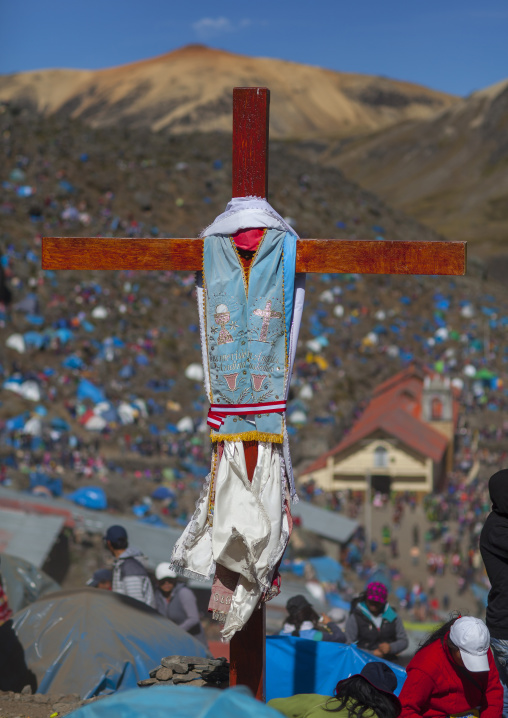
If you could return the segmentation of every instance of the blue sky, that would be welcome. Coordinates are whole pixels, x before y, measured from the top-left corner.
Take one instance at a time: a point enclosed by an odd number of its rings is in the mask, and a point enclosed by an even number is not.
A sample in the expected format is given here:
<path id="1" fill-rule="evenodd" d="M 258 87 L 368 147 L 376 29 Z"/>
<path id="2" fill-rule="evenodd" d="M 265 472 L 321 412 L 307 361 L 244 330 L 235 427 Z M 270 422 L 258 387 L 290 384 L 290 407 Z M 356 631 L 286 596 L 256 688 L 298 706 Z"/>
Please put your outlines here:
<path id="1" fill-rule="evenodd" d="M 184 2 L 172 0 L 3 0 L 0 4 L 0 73 L 55 67 L 94 69 L 127 63 L 165 53 L 189 43 L 199 43 L 247 55 L 279 58 L 344 71 L 381 75 L 414 82 L 455 94 L 465 95 L 508 77 L 508 3 L 504 0 L 403 0 L 258 0 L 248 3 L 226 0 Z"/>

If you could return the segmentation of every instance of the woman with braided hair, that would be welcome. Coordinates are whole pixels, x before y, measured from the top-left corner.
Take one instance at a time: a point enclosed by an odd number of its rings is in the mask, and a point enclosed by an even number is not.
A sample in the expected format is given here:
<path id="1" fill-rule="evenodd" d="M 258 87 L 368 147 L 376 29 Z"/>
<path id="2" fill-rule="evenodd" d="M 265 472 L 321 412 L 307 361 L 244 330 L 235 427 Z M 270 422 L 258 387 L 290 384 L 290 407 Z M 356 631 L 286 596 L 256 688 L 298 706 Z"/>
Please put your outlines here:
<path id="1" fill-rule="evenodd" d="M 286 609 L 288 614 L 281 631 L 279 635 L 289 635 L 316 640 L 345 643 L 346 639 L 345 633 L 328 616 L 324 615 L 320 617 L 311 605 L 303 595 L 296 595 L 289 599 L 286 605 Z"/>

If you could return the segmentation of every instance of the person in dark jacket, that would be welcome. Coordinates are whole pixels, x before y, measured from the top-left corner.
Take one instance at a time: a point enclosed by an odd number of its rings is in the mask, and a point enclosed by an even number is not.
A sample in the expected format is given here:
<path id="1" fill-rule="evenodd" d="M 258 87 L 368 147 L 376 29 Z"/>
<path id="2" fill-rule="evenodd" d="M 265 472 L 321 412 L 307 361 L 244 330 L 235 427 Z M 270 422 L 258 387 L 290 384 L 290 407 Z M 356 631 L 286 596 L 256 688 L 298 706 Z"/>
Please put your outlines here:
<path id="1" fill-rule="evenodd" d="M 482 557 L 491 586 L 486 613 L 486 623 L 490 633 L 491 641 L 491 647 L 498 670 L 504 693 L 503 717 L 508 718 L 508 557 L 508 469 L 504 469 L 495 473 L 489 480 L 489 491 L 492 504 L 492 510 L 485 522 L 480 537 L 480 550 Z"/>
<path id="2" fill-rule="evenodd" d="M 155 609 L 155 600 L 152 585 L 147 568 L 147 559 L 140 550 L 133 547 L 129 547 L 126 529 L 118 524 L 108 528 L 104 537 L 105 545 L 114 557 L 114 562 L 112 574 L 112 592 L 123 594 L 142 602 Z"/>
<path id="3" fill-rule="evenodd" d="M 179 580 L 178 576 L 171 568 L 169 563 L 163 562 L 156 567 L 155 576 L 158 584 L 155 590 L 155 604 L 158 612 L 178 625 L 205 645 L 207 645 L 207 640 L 200 619 L 196 598 L 193 592 Z"/>
<path id="4" fill-rule="evenodd" d="M 279 635 L 289 635 L 316 640 L 345 643 L 346 639 L 345 633 L 326 615 L 319 616 L 312 606 L 303 595 L 297 595 L 292 597 L 287 601 L 286 608 L 288 614 L 281 631 Z"/>
<path id="5" fill-rule="evenodd" d="M 367 587 L 365 592 L 356 603 L 347 620 L 345 630 L 348 643 L 356 643 L 358 647 L 369 651 L 375 656 L 391 660 L 395 660 L 396 656 L 407 648 L 409 641 L 401 619 L 394 610 L 387 602 L 388 591 L 385 585 L 379 582 L 372 582 Z"/>

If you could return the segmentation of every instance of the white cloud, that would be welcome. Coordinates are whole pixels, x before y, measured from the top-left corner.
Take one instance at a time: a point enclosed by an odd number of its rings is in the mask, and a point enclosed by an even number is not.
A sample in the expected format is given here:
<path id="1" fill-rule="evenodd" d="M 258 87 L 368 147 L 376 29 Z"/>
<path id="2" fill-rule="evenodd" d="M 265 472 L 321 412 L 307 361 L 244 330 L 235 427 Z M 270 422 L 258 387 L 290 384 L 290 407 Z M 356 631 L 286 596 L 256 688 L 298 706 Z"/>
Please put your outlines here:
<path id="1" fill-rule="evenodd" d="M 204 39 L 213 37 L 227 33 L 229 33 L 249 27 L 253 22 L 247 18 L 241 20 L 236 24 L 226 17 L 221 16 L 216 18 L 205 17 L 193 23 L 192 28 L 200 38 Z"/>

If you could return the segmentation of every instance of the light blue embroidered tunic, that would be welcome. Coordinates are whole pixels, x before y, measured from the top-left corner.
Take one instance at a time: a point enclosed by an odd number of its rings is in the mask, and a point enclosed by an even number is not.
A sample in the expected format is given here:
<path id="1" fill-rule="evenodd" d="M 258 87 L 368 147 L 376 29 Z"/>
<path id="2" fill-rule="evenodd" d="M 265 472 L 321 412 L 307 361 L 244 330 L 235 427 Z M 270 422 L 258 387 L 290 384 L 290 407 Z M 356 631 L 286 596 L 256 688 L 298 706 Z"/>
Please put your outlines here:
<path id="1" fill-rule="evenodd" d="M 212 404 L 228 405 L 268 403 L 285 400 L 288 380 L 288 355 L 289 335 L 292 317 L 296 252 L 296 236 L 283 231 L 268 229 L 252 261 L 247 278 L 232 238 L 223 234 L 204 238 L 203 270 L 205 331 Z M 281 443 L 283 438 L 284 417 L 279 413 L 262 414 L 228 415 L 219 430 L 212 433 L 212 440 L 254 440 Z"/>

